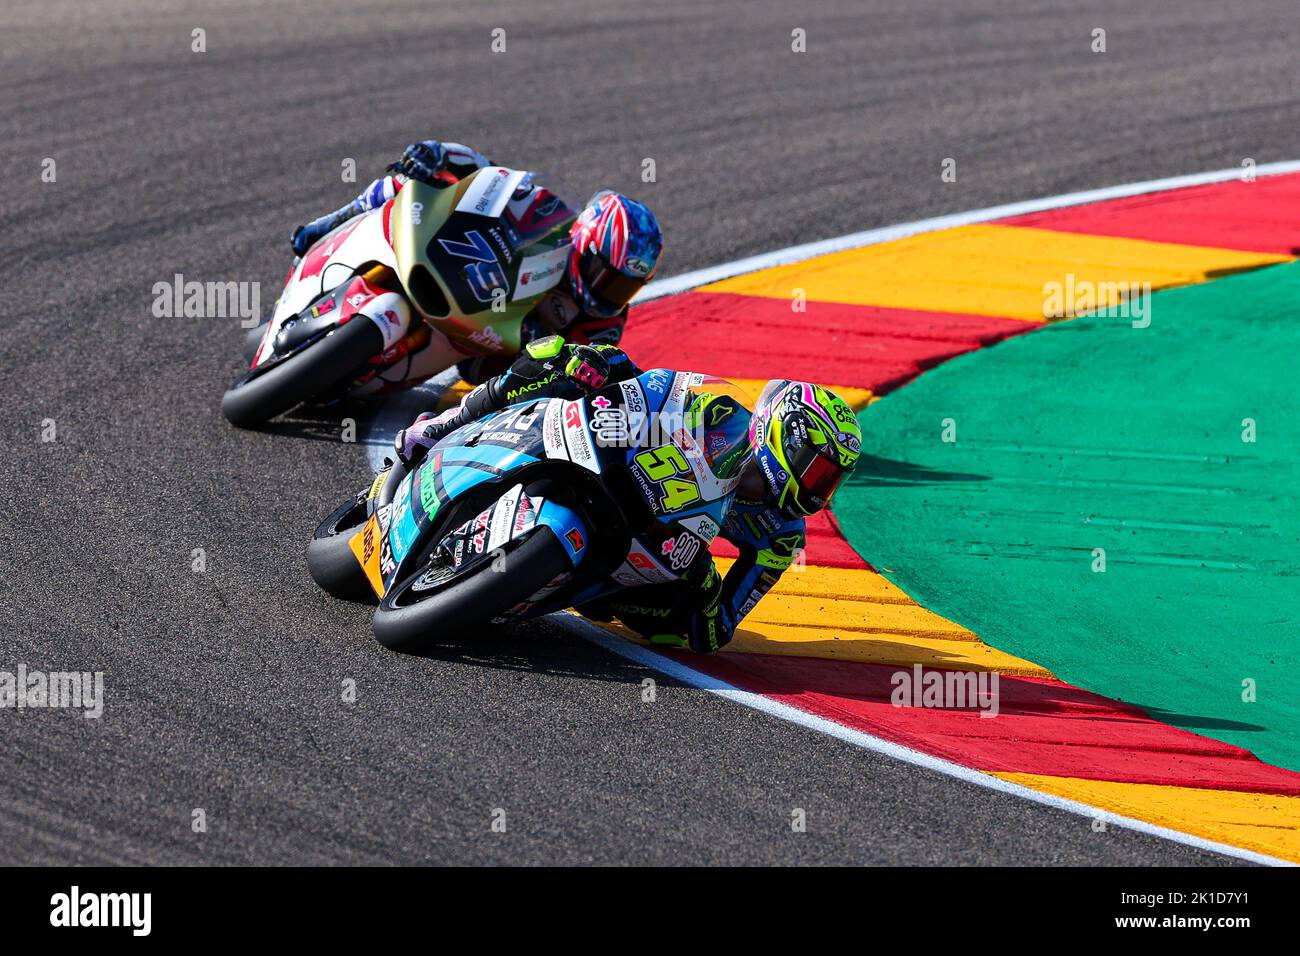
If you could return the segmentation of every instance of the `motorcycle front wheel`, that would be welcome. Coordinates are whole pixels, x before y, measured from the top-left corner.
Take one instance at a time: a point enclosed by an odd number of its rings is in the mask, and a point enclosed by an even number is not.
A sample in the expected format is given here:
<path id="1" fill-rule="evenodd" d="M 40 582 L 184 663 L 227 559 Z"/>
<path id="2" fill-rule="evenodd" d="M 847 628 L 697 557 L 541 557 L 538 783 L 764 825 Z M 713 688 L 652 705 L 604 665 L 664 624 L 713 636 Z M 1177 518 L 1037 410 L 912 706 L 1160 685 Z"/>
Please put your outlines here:
<path id="1" fill-rule="evenodd" d="M 499 557 L 482 559 L 461 572 L 433 562 L 393 586 L 381 601 L 373 620 L 374 635 L 385 646 L 395 651 L 416 652 L 432 644 L 478 637 L 493 627 L 495 620 L 533 595 L 572 567 L 566 548 L 548 526 L 542 525 L 503 546 Z"/>
<path id="2" fill-rule="evenodd" d="M 363 315 L 357 315 L 339 328 L 267 371 L 237 384 L 224 393 L 221 408 L 226 418 L 237 427 L 252 428 L 320 394 L 343 381 L 371 358 L 381 354 L 384 348 L 383 336 L 375 324 Z"/>

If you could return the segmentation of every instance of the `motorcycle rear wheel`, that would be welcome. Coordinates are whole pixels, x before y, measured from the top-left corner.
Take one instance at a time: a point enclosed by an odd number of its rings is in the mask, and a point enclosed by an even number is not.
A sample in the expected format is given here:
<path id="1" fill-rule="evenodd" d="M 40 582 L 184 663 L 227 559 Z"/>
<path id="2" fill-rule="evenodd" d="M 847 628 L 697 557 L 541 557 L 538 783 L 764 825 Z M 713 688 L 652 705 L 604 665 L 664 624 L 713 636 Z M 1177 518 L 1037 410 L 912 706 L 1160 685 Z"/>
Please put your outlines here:
<path id="1" fill-rule="evenodd" d="M 312 578 L 323 591 L 339 599 L 372 605 L 379 604 L 379 599 L 348 544 L 364 525 L 368 517 L 366 504 L 367 492 L 363 491 L 334 511 L 316 530 L 307 548 L 307 565 Z"/>
<path id="2" fill-rule="evenodd" d="M 503 546 L 505 569 L 501 569 L 499 560 L 481 560 L 463 574 L 449 576 L 419 597 L 416 585 L 431 572 L 427 566 L 397 583 L 385 595 L 374 616 L 373 629 L 378 642 L 395 651 L 416 652 L 435 643 L 476 638 L 492 628 L 494 619 L 532 596 L 572 566 L 564 546 L 548 526 L 543 525 Z"/>

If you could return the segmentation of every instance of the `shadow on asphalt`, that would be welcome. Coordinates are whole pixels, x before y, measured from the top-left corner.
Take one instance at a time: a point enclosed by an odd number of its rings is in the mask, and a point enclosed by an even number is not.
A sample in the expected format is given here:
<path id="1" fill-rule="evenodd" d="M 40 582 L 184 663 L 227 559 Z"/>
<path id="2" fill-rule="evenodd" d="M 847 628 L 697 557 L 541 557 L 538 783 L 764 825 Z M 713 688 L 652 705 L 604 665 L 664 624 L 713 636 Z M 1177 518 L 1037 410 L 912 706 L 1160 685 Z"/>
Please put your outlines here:
<path id="1" fill-rule="evenodd" d="M 499 628 L 474 641 L 438 642 L 410 655 L 434 661 L 472 665 L 500 671 L 512 671 L 633 684 L 639 684 L 650 672 L 644 666 L 605 650 L 581 638 L 564 626 L 562 617 L 557 616 Z M 686 687 L 683 683 L 655 670 L 652 677 L 659 686 Z"/>

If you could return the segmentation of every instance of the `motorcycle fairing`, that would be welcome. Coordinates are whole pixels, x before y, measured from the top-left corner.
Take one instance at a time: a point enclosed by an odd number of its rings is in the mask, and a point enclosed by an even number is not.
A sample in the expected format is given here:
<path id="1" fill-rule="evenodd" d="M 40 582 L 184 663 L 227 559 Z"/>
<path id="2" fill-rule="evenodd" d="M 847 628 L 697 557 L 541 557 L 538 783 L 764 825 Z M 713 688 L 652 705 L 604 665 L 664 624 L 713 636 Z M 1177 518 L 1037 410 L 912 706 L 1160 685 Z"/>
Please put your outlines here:
<path id="1" fill-rule="evenodd" d="M 524 215 L 523 197 L 515 198 L 516 191 L 531 187 L 531 175 L 499 167 L 484 167 L 454 185 L 439 189 L 417 181 L 408 181 L 393 201 L 390 228 L 399 276 L 415 308 L 459 346 L 473 354 L 519 351 L 522 320 L 533 307 L 537 298 L 560 280 L 564 271 L 558 260 L 567 261 L 568 229 L 575 215 L 556 198 L 556 208 L 546 208 L 549 201 L 543 196 L 544 215 Z"/>
<path id="2" fill-rule="evenodd" d="M 410 326 L 410 309 L 403 297 L 369 285 L 356 271 L 369 262 L 392 266 L 396 263 L 393 251 L 384 236 L 382 208 L 364 214 L 342 224 L 310 248 L 291 273 L 276 305 L 250 369 L 265 369 L 271 361 L 282 361 L 311 340 L 344 323 L 354 314 L 362 313 L 375 323 L 384 337 L 385 348 L 390 348 L 405 335 Z M 292 345 L 276 350 L 276 343 L 289 323 L 294 325 Z"/>
<path id="3" fill-rule="evenodd" d="M 487 482 L 497 482 L 503 492 L 471 522 L 461 524 L 448 535 L 454 553 L 456 536 L 483 534 L 483 555 L 509 529 L 508 541 L 541 525 L 549 526 L 564 545 L 575 570 L 589 552 L 590 530 L 579 513 L 556 501 L 523 494 L 521 478 L 545 459 L 570 462 L 598 475 L 613 467 L 637 473 L 636 457 L 648 450 L 644 445 L 603 445 L 592 439 L 598 418 L 619 403 L 629 415 L 671 415 L 681 410 L 689 388 L 703 382 L 706 376 L 653 370 L 632 381 L 609 386 L 579 400 L 547 399 L 517 404 L 458 429 L 431 449 L 423 465 L 401 481 L 390 510 L 385 544 L 393 563 L 385 575 L 385 588 L 415 568 L 403 568 L 403 562 L 425 550 L 420 546 L 448 506 Z M 625 558 L 606 580 L 583 592 L 584 598 L 626 587 L 675 582 L 718 534 L 738 479 L 718 480 L 682 428 L 671 428 L 667 436 L 689 467 L 679 475 L 720 498 L 704 498 L 678 508 L 665 508 L 660 496 L 641 487 L 653 522 L 633 538 Z M 537 517 L 514 525 L 522 501 Z M 529 604 L 541 607 L 539 595 Z"/>
<path id="4" fill-rule="evenodd" d="M 271 325 L 305 309 L 323 293 L 344 282 L 361 266 L 367 263 L 377 263 L 396 268 L 396 255 L 384 235 L 383 222 L 386 205 L 362 214 L 338 226 L 310 248 L 294 269 L 276 304 Z"/>

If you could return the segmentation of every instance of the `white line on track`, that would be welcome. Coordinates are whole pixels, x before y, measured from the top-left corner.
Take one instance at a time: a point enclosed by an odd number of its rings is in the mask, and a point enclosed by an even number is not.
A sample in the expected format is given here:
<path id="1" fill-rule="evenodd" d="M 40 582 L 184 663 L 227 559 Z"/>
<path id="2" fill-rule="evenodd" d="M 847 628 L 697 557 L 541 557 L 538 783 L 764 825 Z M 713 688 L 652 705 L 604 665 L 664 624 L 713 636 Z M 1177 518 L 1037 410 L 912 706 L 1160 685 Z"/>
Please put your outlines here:
<path id="1" fill-rule="evenodd" d="M 569 614 L 576 634 L 612 652 L 696 688 L 865 749 L 996 791 L 1180 844 L 1259 864 L 1293 866 L 1289 861 L 1163 827 L 1029 788 L 880 738 L 731 685 L 649 649 L 616 636 L 578 616 Z M 1078 205 L 1240 179 L 1242 168 L 1220 170 L 1071 193 L 931 218 L 798 245 L 651 282 L 635 300 L 640 303 L 686 291 L 733 276 L 928 232 Z M 421 409 L 432 407 L 441 391 L 455 382 L 440 376 L 427 385 L 391 399 L 370 422 L 363 442 L 372 468 L 378 468 L 391 447 L 392 435 Z M 1286 161 L 1256 166 L 1256 177 L 1300 172 L 1300 161 Z"/>
<path id="2" fill-rule="evenodd" d="M 922 233 L 1055 209 L 1233 180 L 1241 178 L 1242 168 L 1195 174 L 1090 190 L 1007 204 L 874 229 L 810 243 L 793 246 L 668 278 L 651 282 L 636 299 L 638 303 L 690 290 L 696 287 L 757 270 L 788 264 L 827 254 L 895 240 Z M 1257 177 L 1300 172 L 1300 161 L 1284 161 L 1257 166 L 1254 171 Z"/>

